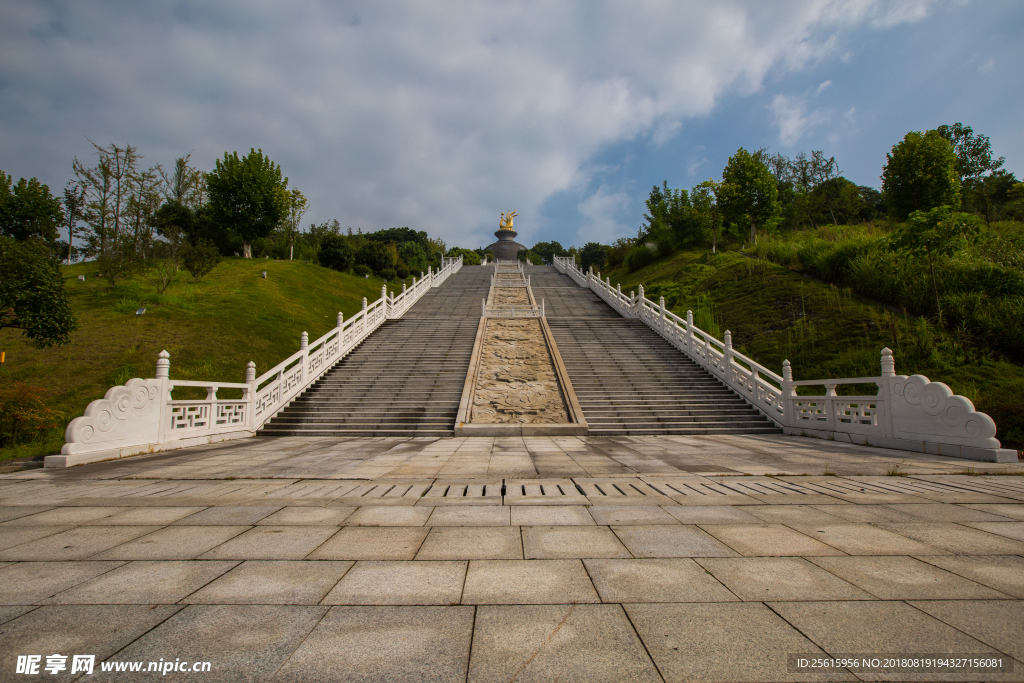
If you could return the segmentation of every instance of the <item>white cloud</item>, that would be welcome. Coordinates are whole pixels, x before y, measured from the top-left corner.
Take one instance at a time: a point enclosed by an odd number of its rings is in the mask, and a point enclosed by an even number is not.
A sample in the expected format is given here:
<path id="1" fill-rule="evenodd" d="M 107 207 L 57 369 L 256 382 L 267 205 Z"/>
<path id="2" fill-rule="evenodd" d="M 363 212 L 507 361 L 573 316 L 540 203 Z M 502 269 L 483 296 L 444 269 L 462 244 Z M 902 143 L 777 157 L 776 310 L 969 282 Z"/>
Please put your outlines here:
<path id="1" fill-rule="evenodd" d="M 826 80 L 817 87 L 816 94 L 820 94 L 822 92 L 827 88 L 832 85 L 832 80 Z"/>
<path id="2" fill-rule="evenodd" d="M 0 8 L 0 153 L 7 173 L 36 176 L 58 188 L 70 177 L 71 156 L 89 157 L 86 139 L 136 144 L 149 162 L 167 163 L 192 149 L 194 161 L 207 170 L 224 151 L 262 147 L 311 201 L 310 221 L 337 218 L 345 225 L 367 229 L 406 225 L 442 236 L 450 244 L 473 245 L 489 241 L 502 209 L 519 207 L 525 243 L 541 238 L 541 204 L 553 194 L 587 185 L 590 160 L 603 146 L 648 135 L 658 145 L 674 136 L 685 118 L 708 115 L 725 92 L 757 92 L 768 73 L 796 69 L 840 51 L 839 33 L 870 20 L 883 27 L 925 16 L 929 3 L 891 4 L 874 0 L 791 0 L 783 6 L 754 0 L 711 3 L 650 0 L 600 6 L 588 1 L 454 2 L 263 2 L 118 4 L 84 0 L 7 0 Z M 773 106 L 782 139 L 796 141 L 817 120 L 800 101 L 778 96 Z M 614 196 L 598 192 L 580 204 L 582 212 Z"/>
<path id="3" fill-rule="evenodd" d="M 593 241 L 607 243 L 624 234 L 630 232 L 630 227 L 617 219 L 627 214 L 631 206 L 630 198 L 625 192 L 609 193 L 608 185 L 601 185 L 597 191 L 577 205 L 577 209 L 586 221 L 577 232 L 577 244 L 581 245 Z"/>
<path id="4" fill-rule="evenodd" d="M 809 128 L 826 123 L 831 119 L 831 112 L 827 110 L 816 109 L 808 113 L 808 98 L 778 94 L 773 99 L 769 109 L 771 113 L 772 121 L 779 129 L 779 140 L 783 145 L 792 146 L 800 139 Z"/>

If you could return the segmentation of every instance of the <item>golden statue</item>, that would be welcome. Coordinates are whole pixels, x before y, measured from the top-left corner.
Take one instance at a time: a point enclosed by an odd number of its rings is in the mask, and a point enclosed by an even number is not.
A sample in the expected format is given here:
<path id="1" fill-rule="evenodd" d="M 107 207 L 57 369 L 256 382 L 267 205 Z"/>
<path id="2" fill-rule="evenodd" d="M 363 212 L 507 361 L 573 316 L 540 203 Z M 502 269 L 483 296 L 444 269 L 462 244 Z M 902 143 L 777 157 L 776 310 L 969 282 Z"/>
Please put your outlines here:
<path id="1" fill-rule="evenodd" d="M 501 213 L 500 227 L 503 229 L 513 229 L 513 218 L 519 214 L 514 210 L 507 213 Z"/>

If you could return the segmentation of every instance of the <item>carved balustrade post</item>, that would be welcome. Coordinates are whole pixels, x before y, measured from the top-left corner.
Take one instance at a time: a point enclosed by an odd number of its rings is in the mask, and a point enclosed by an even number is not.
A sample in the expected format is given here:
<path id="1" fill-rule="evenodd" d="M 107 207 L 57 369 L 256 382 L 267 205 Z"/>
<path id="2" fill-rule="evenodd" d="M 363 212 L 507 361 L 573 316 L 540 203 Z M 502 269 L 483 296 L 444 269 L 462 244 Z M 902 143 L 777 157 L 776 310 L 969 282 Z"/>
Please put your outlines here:
<path id="1" fill-rule="evenodd" d="M 664 335 L 666 331 L 665 300 L 663 296 L 661 296 L 659 302 L 659 326 L 660 332 Z"/>
<path id="2" fill-rule="evenodd" d="M 255 403 L 257 390 L 256 379 L 256 364 L 251 360 L 246 366 L 245 383 L 249 386 L 244 392 L 242 399 L 246 404 L 246 415 L 245 424 L 251 428 L 254 422 Z"/>
<path id="3" fill-rule="evenodd" d="M 644 288 L 642 284 L 638 286 L 638 294 L 635 311 L 635 317 L 643 319 L 644 305 L 643 307 L 644 297 Z"/>
<path id="4" fill-rule="evenodd" d="M 342 328 L 344 323 L 344 317 L 343 313 L 339 311 L 337 315 L 337 326 L 338 328 Z"/>
<path id="5" fill-rule="evenodd" d="M 386 284 L 382 285 L 381 292 L 382 308 L 383 316 L 386 320 L 389 316 L 387 289 Z"/>
<path id="6" fill-rule="evenodd" d="M 731 378 L 732 356 L 733 352 L 732 347 L 732 342 L 731 331 L 726 330 L 724 334 L 724 373 L 727 384 L 731 384 Z"/>
<path id="7" fill-rule="evenodd" d="M 169 359 L 170 355 L 166 350 L 162 350 L 158 355 L 158 359 L 156 365 L 155 377 L 160 383 L 160 391 L 158 441 L 164 440 L 169 420 L 168 410 L 171 398 L 170 389 L 169 372 L 170 364 Z"/>
<path id="8" fill-rule="evenodd" d="M 308 346 L 308 334 L 305 330 L 300 337 L 300 350 L 305 350 Z"/>
<path id="9" fill-rule="evenodd" d="M 892 381 L 896 374 L 894 357 L 891 349 L 884 347 L 881 352 L 881 377 L 878 383 L 879 388 L 878 395 L 882 400 L 882 418 L 887 438 L 893 438 L 895 433 L 893 424 L 891 400 L 892 394 Z"/>
<path id="10" fill-rule="evenodd" d="M 692 346 L 693 336 L 692 332 L 693 324 L 693 314 L 692 310 L 688 310 L 686 320 L 687 323 L 686 328 L 686 347 L 691 356 L 694 355 Z"/>
<path id="11" fill-rule="evenodd" d="M 795 388 L 792 384 L 793 378 L 791 364 L 788 359 L 783 361 L 782 382 L 781 388 L 783 407 L 783 421 L 786 426 L 795 426 L 794 401 L 796 395 Z"/>

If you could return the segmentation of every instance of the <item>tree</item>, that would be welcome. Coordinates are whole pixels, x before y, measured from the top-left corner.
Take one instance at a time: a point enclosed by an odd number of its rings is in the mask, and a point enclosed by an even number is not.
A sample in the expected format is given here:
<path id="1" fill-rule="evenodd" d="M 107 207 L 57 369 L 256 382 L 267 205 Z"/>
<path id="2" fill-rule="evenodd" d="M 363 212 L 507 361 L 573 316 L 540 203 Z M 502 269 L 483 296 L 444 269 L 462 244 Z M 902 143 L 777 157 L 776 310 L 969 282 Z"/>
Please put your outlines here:
<path id="1" fill-rule="evenodd" d="M 935 131 L 952 144 L 956 157 L 956 171 L 958 179 L 961 184 L 970 181 L 977 181 L 986 173 L 999 169 L 1005 161 L 1004 156 L 993 160 L 990 141 L 987 136 L 981 135 L 975 136 L 972 128 L 957 122 L 951 126 L 947 125 L 939 126 Z"/>
<path id="2" fill-rule="evenodd" d="M 691 200 L 691 210 L 701 234 L 705 237 L 710 231 L 712 252 L 716 254 L 718 232 L 721 224 L 721 215 L 717 204 L 716 197 L 720 184 L 712 179 L 699 184 L 692 189 L 690 194 Z"/>
<path id="3" fill-rule="evenodd" d="M 457 258 L 461 255 L 463 258 L 463 265 L 481 265 L 481 255 L 474 250 L 463 248 L 453 247 L 448 250 L 446 256 L 450 258 Z"/>
<path id="4" fill-rule="evenodd" d="M 204 204 L 205 194 L 205 174 L 189 165 L 191 152 L 183 157 L 177 158 L 170 174 L 165 173 L 161 168 L 162 188 L 165 199 L 169 202 L 175 202 L 194 212 Z"/>
<path id="5" fill-rule="evenodd" d="M 28 180 L 22 178 L 12 187 L 13 176 L 9 176 L 0 171 L 0 234 L 22 241 L 34 236 L 51 243 L 58 239 L 58 231 L 64 219 L 64 214 L 60 201 L 51 196 L 48 186 L 40 183 L 35 177 Z"/>
<path id="6" fill-rule="evenodd" d="M 547 264 L 553 263 L 553 256 L 565 257 L 568 253 L 559 242 L 555 241 L 550 242 L 537 242 L 531 249 L 531 251 L 541 256 Z"/>
<path id="7" fill-rule="evenodd" d="M 605 246 L 595 242 L 586 243 L 580 252 L 580 269 L 585 272 L 593 265 L 595 271 L 600 271 L 604 266 L 606 259 L 606 250 Z"/>
<path id="8" fill-rule="evenodd" d="M 907 223 L 894 233 L 891 238 L 894 247 L 927 258 L 934 293 L 939 325 L 942 326 L 942 313 L 934 267 L 936 259 L 941 256 L 950 256 L 963 246 L 967 238 L 975 237 L 979 231 L 976 219 L 971 214 L 954 212 L 950 206 L 940 206 L 927 211 L 916 211 L 910 214 Z"/>
<path id="9" fill-rule="evenodd" d="M 834 181 L 840 178 L 838 166 L 833 156 L 827 159 L 824 156 L 824 152 L 820 150 L 812 151 L 810 166 L 810 175 L 815 187 L 814 188 L 824 200 L 827 206 L 834 225 L 838 225 L 833 207 L 834 199 L 833 195 L 841 188 Z"/>
<path id="10" fill-rule="evenodd" d="M 662 188 L 653 185 L 649 198 L 644 202 L 649 212 L 643 216 L 648 224 L 641 228 L 640 240 L 655 242 L 662 254 L 668 254 L 677 246 L 689 241 L 694 237 L 694 226 L 690 212 L 690 201 L 686 189 L 670 189 L 664 180 Z"/>
<path id="11" fill-rule="evenodd" d="M 183 250 L 182 258 L 183 266 L 192 276 L 195 282 L 198 282 L 215 267 L 221 261 L 221 254 L 216 245 L 207 240 L 199 239 L 195 245 L 186 245 Z"/>
<path id="12" fill-rule="evenodd" d="M 85 167 L 76 157 L 73 161 L 73 169 L 86 195 L 85 219 L 94 232 L 91 248 L 101 254 L 110 246 L 117 247 L 127 232 L 125 224 L 130 211 L 129 202 L 132 197 L 141 158 L 137 149 L 129 144 L 122 148 L 114 144 L 103 148 L 90 140 L 98 156 L 97 166 L 92 168 Z M 133 250 L 121 249 L 121 258 Z"/>
<path id="13" fill-rule="evenodd" d="M 756 244 L 758 227 L 771 228 L 778 219 L 781 209 L 778 200 L 778 189 L 776 179 L 758 155 L 753 155 L 741 148 L 729 160 L 722 174 L 722 182 L 716 193 L 717 205 L 725 219 L 738 224 L 747 223 L 750 227 L 750 242 Z"/>
<path id="14" fill-rule="evenodd" d="M 387 245 L 378 241 L 366 241 L 356 254 L 356 263 L 364 265 L 368 267 L 374 272 L 379 274 L 386 269 L 393 269 L 396 264 L 396 260 L 393 256 Z"/>
<path id="15" fill-rule="evenodd" d="M 334 233 L 328 233 L 320 238 L 317 259 L 321 265 L 339 271 L 348 271 L 355 263 L 355 253 L 344 236 Z"/>
<path id="16" fill-rule="evenodd" d="M 293 260 L 295 237 L 301 232 L 300 225 L 303 216 L 308 210 L 308 203 L 305 197 L 297 188 L 293 188 L 287 195 L 286 199 L 287 203 L 287 212 L 285 220 L 285 231 L 289 244 L 289 260 Z"/>
<path id="17" fill-rule="evenodd" d="M 64 221 L 64 227 L 68 232 L 68 249 L 67 264 L 70 265 L 76 251 L 73 245 L 74 236 L 83 236 L 84 232 L 78 223 L 84 218 L 85 200 L 85 191 L 77 185 L 74 181 L 70 181 L 66 186 L 63 193 Z"/>
<path id="18" fill-rule="evenodd" d="M 249 154 L 240 159 L 237 152 L 225 153 L 223 160 L 217 160 L 214 170 L 206 176 L 208 201 L 213 219 L 240 236 L 243 242 L 243 254 L 245 258 L 252 258 L 251 242 L 255 240 L 267 237 L 285 216 L 288 208 L 283 190 L 287 187 L 288 178 L 282 178 L 281 169 L 259 150 L 251 149 Z"/>
<path id="19" fill-rule="evenodd" d="M 891 153 L 887 154 L 887 162 L 882 173 L 882 191 L 891 216 L 897 220 L 905 220 L 913 211 L 927 211 L 942 205 L 957 207 L 961 205 L 961 190 L 957 172 L 957 158 L 953 145 L 936 130 L 930 130 L 924 133 L 914 131 L 907 133 L 902 141 L 893 146 Z"/>
<path id="20" fill-rule="evenodd" d="M 77 322 L 71 310 L 69 297 L 64 285 L 59 262 L 45 241 L 35 237 L 20 241 L 7 236 L 0 236 L 0 328 L 18 328 L 39 348 L 70 343 L 70 333 L 76 329 Z"/>

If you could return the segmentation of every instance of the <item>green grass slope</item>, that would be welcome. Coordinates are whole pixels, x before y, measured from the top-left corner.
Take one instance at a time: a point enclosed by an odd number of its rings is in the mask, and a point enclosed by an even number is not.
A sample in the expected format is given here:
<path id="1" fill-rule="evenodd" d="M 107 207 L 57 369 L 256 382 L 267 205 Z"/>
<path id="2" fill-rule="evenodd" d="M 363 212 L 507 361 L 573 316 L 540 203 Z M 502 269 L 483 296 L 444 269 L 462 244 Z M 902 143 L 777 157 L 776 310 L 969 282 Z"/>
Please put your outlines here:
<path id="1" fill-rule="evenodd" d="M 335 326 L 339 310 L 348 317 L 361 310 L 363 296 L 371 302 L 379 298 L 383 279 L 357 277 L 299 261 L 250 260 L 232 258 L 225 260 L 198 284 L 184 270 L 163 296 L 156 295 L 154 286 L 139 276 L 113 289 L 96 276 L 96 264 L 88 263 L 64 267 L 63 271 L 79 326 L 68 346 L 39 350 L 16 330 L 0 329 L 0 350 L 6 351 L 6 361 L 0 373 L 0 387 L 8 388 L 19 382 L 44 388 L 46 405 L 63 414 L 65 422 L 81 414 L 90 401 L 101 398 L 108 388 L 134 377 L 153 377 L 158 353 L 165 348 L 170 354 L 172 379 L 243 382 L 246 364 L 252 359 L 261 374 L 297 350 L 301 333 L 307 330 L 311 342 Z M 57 452 L 63 443 L 63 427 L 46 434 L 34 443 L 0 449 L 0 459 Z M 141 305 L 147 309 L 143 315 L 134 314 Z M 78 282 L 78 276 L 85 274 L 86 282 Z"/>
<path id="2" fill-rule="evenodd" d="M 1024 449 L 1024 366 L 987 357 L 946 331 L 917 318 L 771 262 L 733 251 L 712 255 L 703 250 L 677 252 L 630 274 L 624 268 L 601 274 L 628 292 L 643 283 L 646 296 L 655 301 L 665 295 L 667 307 L 683 318 L 689 308 L 695 312 L 697 325 L 721 338 L 720 331 L 731 330 L 735 348 L 781 375 L 782 360 L 790 360 L 796 380 L 872 376 L 880 375 L 880 350 L 887 346 L 894 350 L 897 374 L 921 374 L 948 384 L 953 391 L 966 396 L 996 421 L 1004 447 Z"/>

